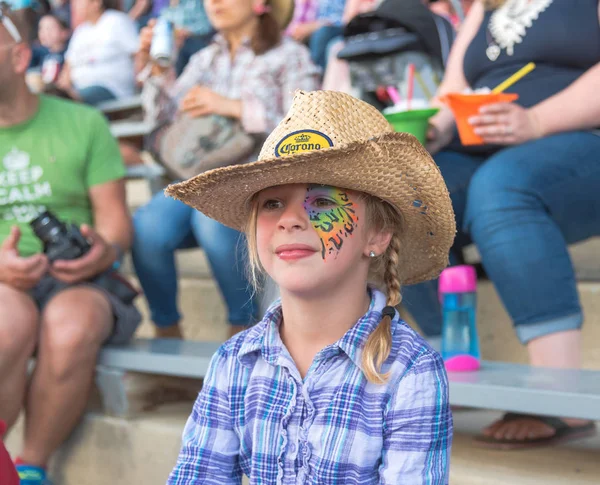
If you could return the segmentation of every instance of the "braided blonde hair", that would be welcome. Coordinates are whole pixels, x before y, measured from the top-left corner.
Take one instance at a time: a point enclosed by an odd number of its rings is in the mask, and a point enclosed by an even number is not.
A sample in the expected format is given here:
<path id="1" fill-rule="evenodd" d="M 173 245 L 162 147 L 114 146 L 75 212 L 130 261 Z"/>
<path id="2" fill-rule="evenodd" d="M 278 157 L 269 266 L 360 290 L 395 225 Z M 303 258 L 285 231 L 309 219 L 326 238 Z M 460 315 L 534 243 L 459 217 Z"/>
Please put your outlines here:
<path id="1" fill-rule="evenodd" d="M 385 201 L 368 194 L 361 193 L 360 197 L 365 203 L 365 219 L 368 223 L 368 229 L 380 232 L 390 232 L 392 236 L 388 247 L 384 253 L 371 261 L 368 280 L 370 284 L 379 288 L 387 294 L 387 305 L 394 307 L 401 302 L 401 287 L 398 271 L 400 246 L 400 235 L 402 231 L 402 218 L 398 211 Z M 380 384 L 387 382 L 388 374 L 381 374 L 381 368 L 391 352 L 392 343 L 391 324 L 391 316 L 383 316 L 377 327 L 369 336 L 363 350 L 361 363 L 363 372 L 369 382 Z M 245 230 L 248 247 L 248 267 L 249 279 L 256 291 L 260 288 L 264 273 L 264 269 L 261 264 L 258 255 L 256 235 L 258 212 L 257 195 L 251 203 L 251 213 Z"/>
<path id="2" fill-rule="evenodd" d="M 400 245 L 400 235 L 402 231 L 402 219 L 399 213 L 388 203 L 380 199 L 366 195 L 366 218 L 370 229 L 380 232 L 391 232 L 392 236 L 386 251 L 380 256 L 376 257 L 371 265 L 369 275 L 369 282 L 380 288 L 387 296 L 386 306 L 396 307 L 401 301 L 401 284 L 398 274 Z M 389 356 L 392 345 L 391 323 L 392 318 L 388 315 L 383 316 L 375 330 L 370 334 L 364 347 L 361 360 L 363 372 L 370 383 L 387 383 L 388 374 L 381 374 L 381 367 Z"/>

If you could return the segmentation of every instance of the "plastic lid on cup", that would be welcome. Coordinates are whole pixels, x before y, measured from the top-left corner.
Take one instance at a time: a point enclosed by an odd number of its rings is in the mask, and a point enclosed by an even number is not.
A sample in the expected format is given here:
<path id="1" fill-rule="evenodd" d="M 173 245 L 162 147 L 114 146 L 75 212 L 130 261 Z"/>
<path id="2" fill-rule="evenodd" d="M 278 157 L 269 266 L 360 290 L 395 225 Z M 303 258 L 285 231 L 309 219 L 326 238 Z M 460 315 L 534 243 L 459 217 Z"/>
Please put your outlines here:
<path id="1" fill-rule="evenodd" d="M 439 278 L 439 294 L 456 293 L 463 293 L 476 292 L 477 286 L 477 275 L 474 267 L 469 265 L 459 265 L 457 266 L 449 267 L 442 271 Z"/>

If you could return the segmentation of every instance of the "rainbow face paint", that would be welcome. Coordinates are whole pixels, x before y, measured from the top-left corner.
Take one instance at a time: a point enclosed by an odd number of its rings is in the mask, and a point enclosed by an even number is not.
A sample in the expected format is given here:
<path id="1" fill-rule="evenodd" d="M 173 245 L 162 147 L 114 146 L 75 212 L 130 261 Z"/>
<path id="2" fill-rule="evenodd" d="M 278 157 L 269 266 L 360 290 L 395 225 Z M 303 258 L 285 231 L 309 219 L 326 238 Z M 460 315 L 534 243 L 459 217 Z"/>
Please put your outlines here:
<path id="1" fill-rule="evenodd" d="M 352 235 L 357 225 L 358 218 L 356 214 L 354 203 L 343 189 L 329 186 L 311 185 L 307 188 L 307 193 L 304 203 L 304 207 L 309 217 L 311 224 L 321 239 L 321 254 L 323 259 L 331 255 L 335 258 L 341 249 L 346 238 Z"/>

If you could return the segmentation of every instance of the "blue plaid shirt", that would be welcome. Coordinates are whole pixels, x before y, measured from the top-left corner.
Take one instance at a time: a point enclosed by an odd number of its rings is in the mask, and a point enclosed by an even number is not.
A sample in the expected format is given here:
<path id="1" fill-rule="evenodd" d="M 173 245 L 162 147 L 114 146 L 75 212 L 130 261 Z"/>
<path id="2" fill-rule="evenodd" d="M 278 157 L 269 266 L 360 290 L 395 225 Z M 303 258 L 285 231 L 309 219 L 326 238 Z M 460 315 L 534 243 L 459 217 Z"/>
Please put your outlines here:
<path id="1" fill-rule="evenodd" d="M 242 475 L 248 476 L 251 484 L 370 484 L 447 485 L 452 432 L 452 418 L 449 406 L 447 377 L 441 357 L 396 315 L 392 325 L 393 343 L 391 353 L 382 370 L 391 372 L 387 385 L 370 384 L 360 369 L 362 346 L 380 320 L 386 296 L 373 289 L 370 309 L 338 342 L 320 350 L 303 380 L 280 338 L 278 328 L 282 313 L 280 303 L 273 304 L 260 323 L 225 343 L 213 358 L 203 387 L 183 432 L 183 445 L 176 465 L 169 479 L 168 484 L 241 484 Z"/>
<path id="2" fill-rule="evenodd" d="M 316 18 L 318 20 L 322 20 L 327 21 L 331 24 L 341 26 L 343 23 L 343 18 L 346 0 L 320 0 L 318 3 Z"/>

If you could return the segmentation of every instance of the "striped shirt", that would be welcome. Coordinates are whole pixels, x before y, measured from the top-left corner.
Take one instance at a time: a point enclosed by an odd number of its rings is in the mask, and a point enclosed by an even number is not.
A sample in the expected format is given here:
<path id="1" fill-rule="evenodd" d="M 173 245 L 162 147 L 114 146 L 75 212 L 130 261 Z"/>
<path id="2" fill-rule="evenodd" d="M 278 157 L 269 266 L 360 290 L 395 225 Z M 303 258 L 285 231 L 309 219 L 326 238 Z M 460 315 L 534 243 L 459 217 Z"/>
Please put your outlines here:
<path id="1" fill-rule="evenodd" d="M 268 134 L 278 125 L 291 105 L 295 90 L 299 89 L 310 91 L 319 88 L 318 70 L 311 61 L 308 49 L 290 38 L 283 38 L 280 43 L 267 51 L 258 55 L 253 52 L 249 39 L 245 39 L 232 60 L 226 40 L 221 34 L 216 34 L 210 45 L 193 55 L 182 74 L 175 81 L 150 79 L 144 86 L 143 103 L 147 119 L 155 120 L 158 124 L 175 119 L 178 105 L 191 88 L 198 85 L 205 86 L 226 98 L 242 100 L 241 124 L 245 131 L 252 134 Z M 154 96 L 151 83 L 162 84 L 162 89 Z"/>
<path id="2" fill-rule="evenodd" d="M 277 332 L 282 314 L 278 301 L 269 309 L 260 323 L 225 343 L 213 357 L 204 385 L 183 432 L 183 445 L 176 465 L 168 481 L 170 485 L 199 484 L 229 485 L 241 483 L 242 475 L 249 477 L 250 484 L 370 484 L 447 485 L 452 432 L 452 418 L 449 406 L 447 377 L 441 357 L 396 315 L 392 324 L 393 343 L 391 353 L 382 370 L 391 372 L 387 385 L 369 384 L 360 369 L 362 349 L 370 333 L 378 324 L 386 299 L 380 291 L 372 290 L 370 309 L 341 339 L 318 353 L 303 380 Z"/>
<path id="3" fill-rule="evenodd" d="M 318 4 L 317 0 L 296 0 L 295 2 L 293 18 L 286 30 L 286 32 L 291 33 L 295 27 L 301 24 L 307 23 L 314 22 L 316 19 Z"/>

